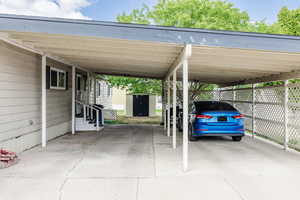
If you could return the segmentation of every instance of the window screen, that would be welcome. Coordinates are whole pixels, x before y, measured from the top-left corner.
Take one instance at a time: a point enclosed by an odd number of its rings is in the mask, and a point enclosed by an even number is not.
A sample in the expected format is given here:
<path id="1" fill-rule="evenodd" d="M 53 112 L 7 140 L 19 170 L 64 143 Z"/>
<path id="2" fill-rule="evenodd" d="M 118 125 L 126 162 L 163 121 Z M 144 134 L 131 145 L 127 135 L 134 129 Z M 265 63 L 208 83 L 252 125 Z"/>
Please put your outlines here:
<path id="1" fill-rule="evenodd" d="M 60 88 L 64 88 L 65 86 L 65 81 L 66 81 L 65 77 L 65 73 L 63 72 L 59 72 L 59 79 L 58 84 L 60 85 L 58 85 Z"/>
<path id="2" fill-rule="evenodd" d="M 58 72 L 53 70 L 51 70 L 51 85 L 49 86 L 53 87 L 57 87 L 58 85 L 57 84 L 58 76 Z"/>

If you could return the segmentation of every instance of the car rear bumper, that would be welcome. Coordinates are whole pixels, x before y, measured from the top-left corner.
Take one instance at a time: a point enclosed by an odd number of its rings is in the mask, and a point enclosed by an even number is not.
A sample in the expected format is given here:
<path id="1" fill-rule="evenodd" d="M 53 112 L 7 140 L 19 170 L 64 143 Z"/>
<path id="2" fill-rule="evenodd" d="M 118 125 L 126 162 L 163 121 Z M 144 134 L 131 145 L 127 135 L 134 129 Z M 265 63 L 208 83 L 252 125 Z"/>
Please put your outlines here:
<path id="1" fill-rule="evenodd" d="M 194 136 L 243 136 L 245 135 L 244 131 L 236 130 L 217 130 L 219 131 L 213 130 L 205 130 L 207 131 L 194 130 L 192 134 Z"/>

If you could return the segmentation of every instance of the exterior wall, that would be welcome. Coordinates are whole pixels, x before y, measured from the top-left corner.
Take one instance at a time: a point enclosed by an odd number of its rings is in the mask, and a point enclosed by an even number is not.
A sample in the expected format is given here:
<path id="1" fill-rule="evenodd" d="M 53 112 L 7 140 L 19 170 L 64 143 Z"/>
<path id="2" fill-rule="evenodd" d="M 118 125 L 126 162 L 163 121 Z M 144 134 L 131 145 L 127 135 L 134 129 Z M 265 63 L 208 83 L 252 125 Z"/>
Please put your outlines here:
<path id="1" fill-rule="evenodd" d="M 152 117 L 156 116 L 156 96 L 154 95 L 150 95 L 149 98 L 149 116 Z"/>
<path id="2" fill-rule="evenodd" d="M 108 91 L 109 87 L 107 83 L 104 81 L 98 81 L 98 84 L 95 86 L 97 87 L 96 91 L 97 99 L 97 103 L 103 105 L 105 109 L 112 109 L 112 92 L 111 88 L 109 93 Z M 100 95 L 99 92 L 99 86 L 100 88 Z"/>
<path id="3" fill-rule="evenodd" d="M 23 151 L 41 143 L 41 56 L 36 55 L 25 51 L 2 42 L 0 42 L 0 148 L 3 148 L 18 152 Z M 62 64 L 60 64 L 55 67 L 69 70 L 68 71 L 69 89 L 64 91 L 52 90 L 47 90 L 47 123 L 48 139 L 51 139 L 70 131 L 71 125 L 71 68 L 67 68 Z"/>
<path id="4" fill-rule="evenodd" d="M 95 102 L 94 101 L 94 90 L 95 92 L 94 87 L 94 79 L 90 74 L 89 78 L 90 80 L 88 81 L 89 87 L 88 85 L 89 91 L 89 102 L 87 103 L 92 104 L 97 103 Z"/>
<path id="5" fill-rule="evenodd" d="M 133 96 L 131 95 L 126 95 L 126 116 L 131 117 L 133 116 Z"/>
<path id="6" fill-rule="evenodd" d="M 112 101 L 112 108 L 116 110 L 125 110 L 126 108 L 126 90 L 122 90 L 117 88 L 113 88 Z"/>

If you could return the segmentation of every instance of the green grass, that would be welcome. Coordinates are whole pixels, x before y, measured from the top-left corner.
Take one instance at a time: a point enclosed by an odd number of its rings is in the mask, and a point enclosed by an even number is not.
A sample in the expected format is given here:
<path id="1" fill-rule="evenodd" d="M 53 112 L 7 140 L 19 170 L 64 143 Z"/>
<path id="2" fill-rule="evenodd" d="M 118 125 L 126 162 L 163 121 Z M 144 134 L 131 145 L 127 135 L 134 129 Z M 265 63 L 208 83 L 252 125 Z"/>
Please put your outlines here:
<path id="1" fill-rule="evenodd" d="M 105 123 L 108 124 L 159 124 L 161 123 L 161 119 L 162 111 L 161 109 L 156 109 L 156 116 L 154 117 L 127 117 L 126 115 L 126 111 L 124 110 L 117 110 L 117 120 L 105 120 Z"/>

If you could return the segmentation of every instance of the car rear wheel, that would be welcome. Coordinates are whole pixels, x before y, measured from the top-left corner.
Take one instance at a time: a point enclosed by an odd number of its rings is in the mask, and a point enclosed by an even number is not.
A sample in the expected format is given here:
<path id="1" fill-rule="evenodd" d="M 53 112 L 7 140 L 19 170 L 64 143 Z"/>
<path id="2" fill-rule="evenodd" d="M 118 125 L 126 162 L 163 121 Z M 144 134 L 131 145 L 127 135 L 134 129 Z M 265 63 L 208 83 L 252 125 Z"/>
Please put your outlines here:
<path id="1" fill-rule="evenodd" d="M 232 140 L 238 142 L 242 140 L 242 136 L 232 136 Z"/>
<path id="2" fill-rule="evenodd" d="M 193 131 L 193 128 L 190 124 L 189 129 L 189 141 L 197 141 L 198 139 L 198 138 L 192 135 Z"/>

